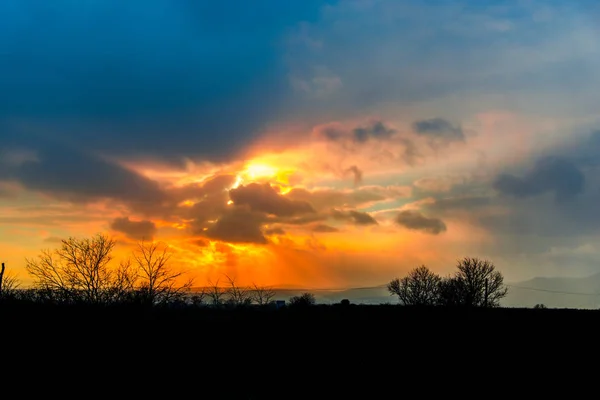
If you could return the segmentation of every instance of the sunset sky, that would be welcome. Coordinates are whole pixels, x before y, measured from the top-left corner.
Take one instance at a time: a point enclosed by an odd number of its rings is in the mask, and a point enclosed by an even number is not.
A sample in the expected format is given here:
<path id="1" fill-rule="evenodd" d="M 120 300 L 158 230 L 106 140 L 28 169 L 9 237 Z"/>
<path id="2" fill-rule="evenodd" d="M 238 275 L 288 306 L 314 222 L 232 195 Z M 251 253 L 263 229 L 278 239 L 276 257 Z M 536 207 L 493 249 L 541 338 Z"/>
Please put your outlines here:
<path id="1" fill-rule="evenodd" d="M 238 283 L 316 288 L 381 285 L 422 263 L 444 276 L 454 270 L 457 259 L 467 256 L 491 259 L 509 282 L 540 276 L 586 276 L 600 271 L 600 3 L 596 0 L 449 1 L 435 0 L 287 0 L 156 0 L 134 1 L 112 0 L 2 0 L 0 6 L 0 258 L 26 285 L 25 258 L 58 246 L 61 238 L 107 233 L 118 240 L 117 258 L 125 257 L 138 239 L 166 241 L 175 253 L 172 260 L 200 285 L 232 276 Z"/>

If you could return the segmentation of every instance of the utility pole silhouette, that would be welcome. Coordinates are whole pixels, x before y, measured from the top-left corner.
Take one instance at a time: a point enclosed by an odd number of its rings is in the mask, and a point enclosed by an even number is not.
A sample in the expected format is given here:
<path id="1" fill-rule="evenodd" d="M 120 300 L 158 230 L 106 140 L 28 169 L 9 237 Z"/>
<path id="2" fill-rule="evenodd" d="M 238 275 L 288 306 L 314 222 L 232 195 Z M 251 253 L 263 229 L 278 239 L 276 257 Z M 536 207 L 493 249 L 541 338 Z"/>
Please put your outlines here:
<path id="1" fill-rule="evenodd" d="M 3 263 L 1 264 L 0 277 L 0 295 L 2 292 L 3 277 L 5 270 L 5 263 Z"/>

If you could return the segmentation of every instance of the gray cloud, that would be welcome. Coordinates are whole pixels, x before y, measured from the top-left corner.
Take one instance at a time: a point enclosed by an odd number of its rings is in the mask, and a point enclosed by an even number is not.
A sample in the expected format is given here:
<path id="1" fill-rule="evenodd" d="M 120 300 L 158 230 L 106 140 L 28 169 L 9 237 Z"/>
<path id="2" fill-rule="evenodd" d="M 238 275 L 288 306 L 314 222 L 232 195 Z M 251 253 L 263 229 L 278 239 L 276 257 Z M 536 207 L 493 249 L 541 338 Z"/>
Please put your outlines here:
<path id="1" fill-rule="evenodd" d="M 315 226 L 310 229 L 314 232 L 324 233 L 328 233 L 339 232 L 339 229 L 328 225 L 323 224 L 319 224 Z"/>
<path id="2" fill-rule="evenodd" d="M 395 222 L 400 225 L 412 230 L 419 230 L 436 235 L 446 231 L 446 225 L 442 220 L 435 218 L 429 218 L 425 216 L 418 211 L 414 210 L 406 210 L 400 212 L 395 219 Z"/>
<path id="3" fill-rule="evenodd" d="M 361 212 L 353 210 L 346 211 L 342 211 L 334 209 L 331 212 L 333 219 L 351 221 L 357 225 L 375 225 L 379 223 L 375 220 L 372 216 L 365 212 Z"/>
<path id="4" fill-rule="evenodd" d="M 454 142 L 462 142 L 466 139 L 463 130 L 459 127 L 455 127 L 448 121 L 442 118 L 434 118 L 425 120 L 415 121 L 412 126 L 415 133 L 420 136 L 427 137 L 429 144 L 433 147 L 439 147 Z"/>
<path id="5" fill-rule="evenodd" d="M 262 231 L 262 225 L 266 220 L 264 213 L 255 212 L 246 207 L 233 206 L 227 209 L 225 213 L 219 217 L 215 223 L 206 229 L 205 234 L 208 238 L 227 242 L 238 243 L 245 243 L 266 244 L 267 241 Z"/>
<path id="6" fill-rule="evenodd" d="M 120 218 L 115 218 L 110 225 L 111 229 L 125 234 L 128 238 L 136 240 L 152 240 L 157 230 L 156 226 L 154 222 L 145 220 L 143 221 L 133 221 L 128 218 L 130 217 L 124 217 Z"/>
<path id="7" fill-rule="evenodd" d="M 160 187 L 158 183 L 109 161 L 103 159 L 93 154 L 47 140 L 38 139 L 29 144 L 36 157 L 14 165 L 0 164 L 0 177 L 20 183 L 26 188 L 71 201 L 84 202 L 100 199 L 112 199 L 121 201 L 135 208 L 141 209 L 145 207 L 159 204 L 167 200 L 167 195 Z M 28 136 L 18 138 L 24 142 Z"/>
<path id="8" fill-rule="evenodd" d="M 251 183 L 251 184 L 233 189 L 229 191 L 229 195 L 232 201 L 237 205 L 245 205 L 249 206 L 251 210 L 272 214 L 276 216 L 289 217 L 297 215 L 316 212 L 308 202 L 301 200 L 295 200 L 282 195 L 269 184 L 265 184 Z"/>
<path id="9" fill-rule="evenodd" d="M 368 125 L 364 127 L 359 127 L 355 128 L 352 132 L 354 141 L 360 143 L 366 142 L 370 139 L 385 140 L 390 138 L 395 132 L 394 130 L 385 126 L 383 122 L 379 121 L 373 121 Z"/>
<path id="10" fill-rule="evenodd" d="M 345 173 L 352 173 L 354 178 L 354 186 L 358 186 L 362 183 L 363 173 L 356 165 L 352 165 L 352 166 L 347 169 L 346 169 Z"/>
<path id="11" fill-rule="evenodd" d="M 363 144 L 371 140 L 388 140 L 397 132 L 393 129 L 388 127 L 381 121 L 369 121 L 367 124 L 348 130 L 340 126 L 333 124 L 326 125 L 319 128 L 316 132 L 317 136 L 329 141 L 350 141 L 359 144 Z"/>
<path id="12" fill-rule="evenodd" d="M 560 202 L 569 200 L 584 191 L 585 177 L 579 168 L 569 160 L 557 157 L 546 157 L 536 162 L 534 168 L 523 176 L 519 177 L 509 174 L 502 174 L 497 177 L 493 184 L 494 188 L 503 194 L 520 198 L 524 198 L 538 195 L 549 192 L 554 192 L 556 200 Z"/>
<path id="13" fill-rule="evenodd" d="M 284 235 L 285 233 L 285 231 L 280 227 L 276 227 L 274 228 L 266 229 L 264 232 L 265 235 Z"/>
<path id="14" fill-rule="evenodd" d="M 430 204 L 426 204 L 424 207 L 428 209 L 444 212 L 444 211 L 459 210 L 471 210 L 475 208 L 483 207 L 491 204 L 491 199 L 488 197 L 479 196 L 477 197 L 474 196 L 470 197 L 464 197 L 446 198 L 436 199 L 434 203 Z"/>

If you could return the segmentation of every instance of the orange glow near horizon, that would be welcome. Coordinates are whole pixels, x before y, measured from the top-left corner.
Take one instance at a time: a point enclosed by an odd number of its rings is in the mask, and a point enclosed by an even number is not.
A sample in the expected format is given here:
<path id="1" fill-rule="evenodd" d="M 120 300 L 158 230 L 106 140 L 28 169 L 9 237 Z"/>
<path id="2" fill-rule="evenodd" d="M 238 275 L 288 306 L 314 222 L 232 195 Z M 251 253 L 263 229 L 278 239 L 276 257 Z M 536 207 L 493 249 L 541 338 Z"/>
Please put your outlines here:
<path id="1" fill-rule="evenodd" d="M 484 227 L 473 225 L 467 213 L 442 217 L 448 229 L 439 235 L 408 229 L 393 222 L 399 210 L 422 210 L 429 217 L 428 209 L 436 202 L 429 192 L 415 199 L 411 184 L 420 178 L 436 179 L 449 176 L 451 171 L 464 178 L 464 166 L 472 162 L 472 154 L 461 148 L 435 160 L 443 165 L 443 172 L 418 163 L 413 166 L 388 161 L 388 154 L 403 154 L 403 143 L 391 141 L 383 148 L 376 143 L 366 142 L 362 148 L 353 148 L 354 144 L 341 144 L 312 141 L 299 143 L 286 150 L 275 152 L 264 146 L 261 153 L 258 148 L 244 161 L 222 165 L 188 162 L 183 171 L 158 165 L 127 163 L 128 168 L 158 182 L 168 196 L 171 191 L 178 196 L 171 209 L 143 207 L 139 210 L 114 201 L 101 201 L 79 204 L 58 200 L 50 206 L 45 196 L 31 196 L 31 205 L 6 208 L 1 216 L 15 219 L 0 226 L 0 255 L 24 275 L 22 258 L 34 256 L 42 249 L 58 246 L 58 239 L 71 235 L 81 237 L 107 231 L 121 242 L 130 243 L 126 233 L 111 230 L 111 220 L 128 217 L 134 230 L 140 221 L 151 221 L 155 228 L 154 238 L 169 245 L 174 252 L 172 261 L 200 286 L 224 280 L 226 275 L 235 278 L 240 285 L 293 285 L 301 287 L 363 286 L 367 284 L 381 284 L 409 269 L 424 263 L 434 270 L 441 271 L 462 255 L 465 248 L 477 249 L 493 242 L 493 237 Z M 240 234 L 252 233 L 247 243 L 237 237 L 233 242 L 210 235 L 211 228 L 233 229 L 225 225 L 217 226 L 223 217 L 239 210 L 225 192 L 254 182 L 272 185 L 280 198 L 266 200 L 261 206 L 282 205 L 289 208 L 280 215 L 263 216 L 256 227 L 240 220 Z M 485 131 L 472 141 L 478 150 L 496 138 Z M 305 201 L 315 209 L 310 213 L 296 215 L 291 207 Z M 510 153 L 491 153 L 487 161 L 492 165 L 503 163 Z M 453 178 L 438 186 L 442 194 L 462 179 Z M 221 181 L 213 179 L 225 176 L 224 183 L 209 193 L 202 191 L 204 185 L 214 188 Z M 503 113 L 503 121 L 509 121 L 518 132 L 519 121 Z M 501 215 L 508 210 L 487 207 L 487 215 Z M 489 115 L 484 115 L 482 124 L 493 133 Z M 362 215 L 373 217 L 377 222 L 352 219 Z M 126 257 L 130 247 L 124 246 L 118 252 L 119 257 Z M 203 225 L 194 225 L 195 213 L 200 213 Z M 31 231 L 42 225 L 43 235 Z M 290 195 L 292 189 L 302 189 Z M 27 247 L 21 244 L 29 240 Z"/>

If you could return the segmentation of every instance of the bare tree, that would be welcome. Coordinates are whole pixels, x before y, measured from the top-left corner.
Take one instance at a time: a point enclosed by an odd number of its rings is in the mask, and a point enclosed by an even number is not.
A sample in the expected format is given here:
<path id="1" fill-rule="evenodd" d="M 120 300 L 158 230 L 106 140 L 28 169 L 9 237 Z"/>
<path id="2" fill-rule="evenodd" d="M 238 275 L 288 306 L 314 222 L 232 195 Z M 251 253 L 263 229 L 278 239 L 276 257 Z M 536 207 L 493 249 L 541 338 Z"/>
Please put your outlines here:
<path id="1" fill-rule="evenodd" d="M 252 298 L 255 303 L 262 306 L 269 304 L 276 294 L 273 289 L 262 286 L 258 286 L 257 284 L 253 284 L 252 294 Z"/>
<path id="2" fill-rule="evenodd" d="M 210 300 L 212 306 L 217 307 L 221 306 L 223 304 L 223 300 L 225 292 L 219 285 L 219 279 L 214 284 L 209 281 L 209 287 L 207 288 L 206 295 Z"/>
<path id="3" fill-rule="evenodd" d="M 14 276 L 10 271 L 8 272 L 5 271 L 5 263 L 2 262 L 0 272 L 0 298 L 4 298 L 11 297 L 16 294 L 16 290 L 19 288 L 20 284 L 15 274 Z"/>
<path id="4" fill-rule="evenodd" d="M 228 282 L 228 286 L 225 292 L 227 299 L 228 304 L 235 306 L 239 306 L 248 305 L 252 303 L 252 295 L 251 291 L 246 288 L 236 285 L 235 279 L 230 277 L 226 275 Z"/>
<path id="5" fill-rule="evenodd" d="M 194 291 L 194 293 L 190 298 L 192 305 L 197 306 L 203 306 L 205 297 L 207 297 L 207 293 L 206 288 L 202 288 L 202 289 L 198 291 Z"/>
<path id="6" fill-rule="evenodd" d="M 53 251 L 43 250 L 36 259 L 26 259 L 26 268 L 28 272 L 34 279 L 34 284 L 37 288 L 46 290 L 60 295 L 64 299 L 94 303 L 103 303 L 112 300 L 113 293 L 118 292 L 122 289 L 117 287 L 121 284 L 116 271 L 109 266 L 115 244 L 114 240 L 105 235 L 99 234 L 92 237 L 80 239 L 72 237 L 62 241 L 60 248 Z"/>
<path id="7" fill-rule="evenodd" d="M 182 299 L 189 291 L 193 283 L 191 279 L 182 284 L 178 284 L 178 279 L 183 276 L 183 272 L 173 270 L 169 263 L 172 253 L 169 247 L 160 242 L 145 242 L 143 241 L 138 243 L 137 249 L 133 254 L 134 259 L 138 269 L 139 284 L 138 288 L 144 300 L 151 304 L 166 303 L 176 300 Z"/>
<path id="8" fill-rule="evenodd" d="M 503 283 L 503 277 L 501 273 L 495 269 L 494 264 L 487 260 L 466 257 L 458 262 L 457 266 L 458 270 L 454 276 L 445 280 L 444 296 L 442 296 L 442 301 L 447 304 L 452 304 L 473 307 L 496 307 L 500 305 L 500 300 L 506 296 L 507 290 Z"/>
<path id="9" fill-rule="evenodd" d="M 397 278 L 388 283 L 387 288 L 391 295 L 397 295 L 401 303 L 405 305 L 424 306 L 435 305 L 438 301 L 438 292 L 441 279 L 438 275 L 429 270 L 426 266 L 420 266 L 410 271 L 408 275 L 400 279 Z"/>

